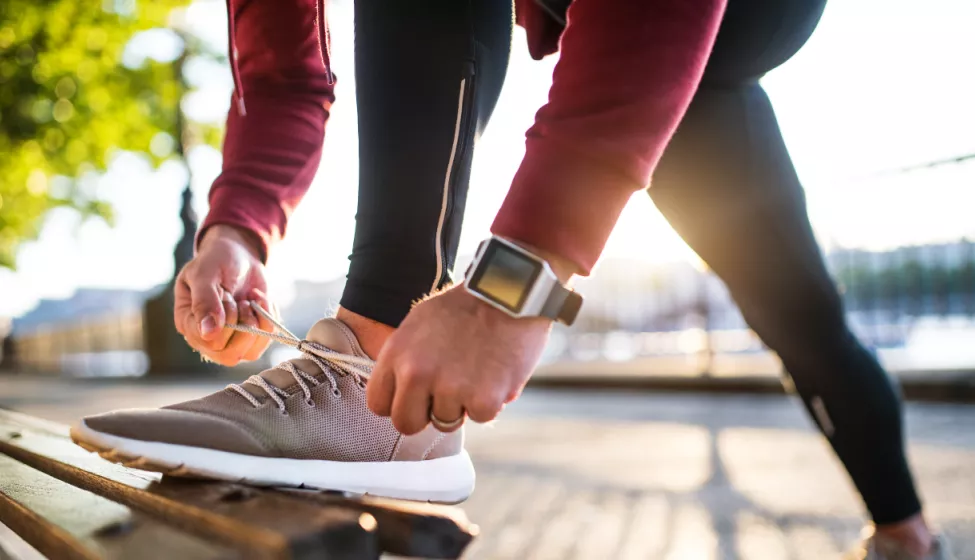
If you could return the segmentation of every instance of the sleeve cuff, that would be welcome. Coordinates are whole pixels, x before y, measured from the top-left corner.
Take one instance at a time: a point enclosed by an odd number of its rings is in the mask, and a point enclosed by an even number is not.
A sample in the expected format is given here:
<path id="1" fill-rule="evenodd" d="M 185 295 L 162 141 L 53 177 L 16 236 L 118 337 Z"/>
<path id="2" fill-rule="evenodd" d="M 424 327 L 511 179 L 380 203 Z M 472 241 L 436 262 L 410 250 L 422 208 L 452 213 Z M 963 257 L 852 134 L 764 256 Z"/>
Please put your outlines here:
<path id="1" fill-rule="evenodd" d="M 246 188 L 235 189 L 224 186 L 215 186 L 210 193 L 210 209 L 203 223 L 197 232 L 194 246 L 198 250 L 200 241 L 208 228 L 217 224 L 234 226 L 252 232 L 257 239 L 262 262 L 267 262 L 269 248 L 283 238 L 286 218 L 280 205 L 268 199 L 265 195 Z"/>
<path id="2" fill-rule="evenodd" d="M 584 274 L 588 274 L 596 263 L 622 211 L 634 192 L 646 187 L 586 154 L 559 145 L 546 138 L 530 139 L 527 144 L 526 155 L 491 229 L 492 233 L 521 241 L 564 257 L 576 264 Z"/>

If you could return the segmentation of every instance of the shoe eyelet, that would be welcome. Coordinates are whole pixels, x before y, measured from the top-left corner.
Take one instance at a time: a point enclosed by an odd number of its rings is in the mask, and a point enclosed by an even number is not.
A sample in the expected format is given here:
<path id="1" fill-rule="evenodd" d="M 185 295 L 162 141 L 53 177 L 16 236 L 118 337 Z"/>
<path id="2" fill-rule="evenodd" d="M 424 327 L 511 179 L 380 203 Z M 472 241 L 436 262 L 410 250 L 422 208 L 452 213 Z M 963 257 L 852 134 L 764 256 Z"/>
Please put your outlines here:
<path id="1" fill-rule="evenodd" d="M 340 398 L 342 395 L 341 391 L 337 388 L 336 388 L 331 391 L 333 397 L 338 398 Z"/>
<path id="2" fill-rule="evenodd" d="M 282 407 L 279 411 L 280 415 L 285 417 L 289 416 L 289 414 L 287 410 L 283 408 Z"/>
<path id="3" fill-rule="evenodd" d="M 316 406 L 315 402 L 311 399 L 310 398 L 305 401 L 305 403 L 306 405 L 312 408 L 315 408 Z"/>

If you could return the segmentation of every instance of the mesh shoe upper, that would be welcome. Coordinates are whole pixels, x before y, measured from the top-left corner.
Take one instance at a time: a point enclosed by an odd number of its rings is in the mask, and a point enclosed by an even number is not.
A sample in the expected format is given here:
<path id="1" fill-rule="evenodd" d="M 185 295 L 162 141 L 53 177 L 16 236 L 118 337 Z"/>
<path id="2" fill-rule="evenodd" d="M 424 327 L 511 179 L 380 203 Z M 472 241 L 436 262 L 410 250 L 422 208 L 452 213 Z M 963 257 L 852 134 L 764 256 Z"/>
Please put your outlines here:
<path id="1" fill-rule="evenodd" d="M 309 399 L 286 363 L 259 374 L 270 385 L 284 391 L 279 396 L 285 406 L 283 411 L 261 386 L 246 382 L 240 386 L 254 397 L 250 400 L 231 387 L 205 397 L 153 410 L 118 411 L 85 419 L 86 425 L 94 430 L 126 438 L 200 447 L 245 454 L 302 459 L 366 462 L 430 459 L 458 454 L 464 445 L 462 431 L 444 435 L 430 427 L 415 436 L 404 437 L 394 428 L 389 418 L 375 416 L 366 406 L 365 381 L 359 376 L 331 367 L 321 368 L 316 361 L 307 357 L 289 361 L 312 380 L 303 381 L 311 395 Z M 310 330 L 306 339 L 341 354 L 365 357 L 354 336 L 344 324 L 334 319 L 322 319 Z"/>

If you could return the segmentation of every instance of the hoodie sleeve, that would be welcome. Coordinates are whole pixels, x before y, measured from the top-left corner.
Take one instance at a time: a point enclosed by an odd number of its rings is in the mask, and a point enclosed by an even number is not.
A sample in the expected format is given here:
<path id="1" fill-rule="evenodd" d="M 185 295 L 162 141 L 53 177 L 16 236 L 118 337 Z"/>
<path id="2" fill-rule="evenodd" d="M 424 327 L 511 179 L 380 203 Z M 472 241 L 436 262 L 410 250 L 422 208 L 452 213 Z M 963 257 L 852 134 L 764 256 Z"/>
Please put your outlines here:
<path id="1" fill-rule="evenodd" d="M 318 3 L 314 0 L 239 0 L 230 2 L 231 63 L 237 85 L 227 122 L 223 151 L 223 168 L 209 191 L 210 210 L 198 233 L 198 240 L 208 227 L 217 224 L 233 225 L 253 232 L 261 242 L 265 260 L 269 247 L 284 236 L 289 217 L 308 189 L 320 162 L 325 126 L 334 97 L 330 76 L 323 61 L 328 51 L 320 45 L 318 23 Z"/>
<path id="2" fill-rule="evenodd" d="M 493 233 L 518 240 L 569 259 L 585 274 L 593 267 L 631 194 L 647 187 L 652 172 L 696 90 L 717 33 L 727 0 L 575 0 L 570 8 L 548 102 L 536 115 L 535 124 L 527 133 L 526 154 L 492 228 Z"/>

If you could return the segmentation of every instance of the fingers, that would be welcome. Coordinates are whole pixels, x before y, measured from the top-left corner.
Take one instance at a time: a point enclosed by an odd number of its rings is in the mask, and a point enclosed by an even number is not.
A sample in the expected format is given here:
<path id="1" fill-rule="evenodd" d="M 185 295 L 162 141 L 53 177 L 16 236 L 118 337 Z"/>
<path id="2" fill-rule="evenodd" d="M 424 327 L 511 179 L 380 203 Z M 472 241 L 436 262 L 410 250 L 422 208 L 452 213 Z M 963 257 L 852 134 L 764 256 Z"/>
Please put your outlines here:
<path id="1" fill-rule="evenodd" d="M 191 297 L 191 309 L 194 319 L 199 322 L 195 327 L 201 339 L 210 342 L 215 341 L 221 338 L 223 327 L 228 319 L 226 315 L 226 301 L 223 297 L 225 292 L 213 278 L 205 278 L 198 274 L 190 273 L 186 279 Z"/>
<path id="2" fill-rule="evenodd" d="M 200 349 L 201 353 L 209 359 L 214 362 L 227 367 L 233 367 L 239 363 L 243 354 L 253 342 L 247 338 L 253 336 L 226 328 L 221 323 L 221 328 L 218 332 L 218 338 L 209 342 L 207 347 Z M 223 293 L 221 305 L 227 324 L 238 324 L 240 317 L 239 309 L 233 297 L 228 293 Z M 235 337 L 238 333 L 241 337 Z M 234 341 L 233 346 L 230 341 Z"/>
<path id="3" fill-rule="evenodd" d="M 185 337 L 189 336 L 193 330 L 191 327 L 193 320 L 191 306 L 192 300 L 188 285 L 184 280 L 182 271 L 175 282 L 174 293 L 174 324 L 177 331 Z"/>
<path id="4" fill-rule="evenodd" d="M 225 291 L 221 288 L 217 275 L 201 272 L 201 267 L 191 263 L 180 272 L 175 287 L 174 323 L 177 329 L 196 350 L 203 351 L 217 352 L 223 349 L 229 337 L 222 328 L 227 320 L 227 305 L 224 299 Z"/>
<path id="5" fill-rule="evenodd" d="M 494 421 L 512 395 L 491 390 L 490 385 L 485 387 L 465 386 L 455 381 L 456 376 L 443 371 L 436 373 L 412 364 L 401 357 L 394 344 L 387 343 L 368 382 L 367 393 L 367 404 L 375 414 L 390 417 L 395 428 L 404 435 L 412 435 L 424 429 L 431 421 L 431 414 L 444 423 L 449 424 L 466 416 L 476 422 L 483 423 Z M 461 428 L 462 422 L 454 426 L 436 429 L 446 432 L 452 432 Z"/>
<path id="6" fill-rule="evenodd" d="M 191 269 L 184 269 L 178 277 L 175 287 L 174 324 L 190 345 L 211 361 L 231 368 L 245 360 L 257 360 L 272 342 L 269 338 L 224 328 L 224 324 L 243 324 L 270 332 L 274 330 L 274 324 L 257 313 L 250 304 L 251 300 L 269 311 L 274 316 L 278 316 L 277 308 L 262 291 L 255 289 L 245 299 L 235 300 L 232 295 L 218 285 L 204 284 L 205 297 L 197 297 L 190 279 L 194 277 Z M 201 308 L 210 310 L 210 305 L 205 303 L 213 292 L 220 293 L 218 314 L 208 313 L 208 316 L 223 317 L 216 335 L 207 339 L 203 335 L 199 318 L 197 314 Z"/>
<path id="7" fill-rule="evenodd" d="M 244 359 L 259 337 L 253 334 L 228 329 L 224 329 L 228 339 L 223 349 L 209 357 L 222 365 L 233 367 Z M 242 324 L 257 328 L 258 322 L 248 302 L 237 303 L 228 297 L 229 302 L 232 302 L 233 307 L 236 311 L 228 312 L 228 324 Z"/>
<path id="8" fill-rule="evenodd" d="M 243 359 L 250 361 L 259 359 L 270 345 L 272 341 L 270 338 L 262 336 L 253 336 L 253 340 L 249 348 L 244 354 Z M 273 323 L 260 314 L 255 312 L 254 308 L 248 304 L 247 307 L 249 312 L 253 317 L 256 322 L 252 325 L 266 332 L 274 332 L 274 327 Z M 276 307 L 271 304 L 263 293 L 255 289 L 252 293 L 251 301 L 269 311 L 273 316 L 278 317 Z"/>
<path id="9" fill-rule="evenodd" d="M 431 414 L 439 421 L 450 424 L 464 417 L 465 413 L 462 403 L 461 397 L 459 392 L 451 387 L 448 387 L 434 392 L 433 402 L 431 410 Z M 460 422 L 455 426 L 444 428 L 434 424 L 437 429 L 443 432 L 447 433 L 455 431 L 461 428 L 464 422 Z"/>
<path id="10" fill-rule="evenodd" d="M 430 421 L 429 417 L 431 396 L 430 395 L 429 386 L 423 373 L 406 370 L 398 373 L 395 393 L 393 397 L 391 419 L 395 428 L 400 432 L 406 435 L 411 435 L 422 431 Z"/>
<path id="11" fill-rule="evenodd" d="M 479 423 L 485 423 L 493 421 L 501 411 L 504 406 L 504 398 L 488 393 L 482 393 L 471 396 L 465 400 L 468 417 L 473 421 Z M 441 418 L 443 421 L 448 419 Z"/>
<path id="12" fill-rule="evenodd" d="M 268 331 L 274 331 L 273 323 L 261 318 L 244 302 L 252 300 L 274 314 L 278 313 L 263 291 L 251 288 L 264 288 L 263 268 L 242 258 L 233 251 L 215 249 L 206 256 L 199 255 L 180 271 L 174 289 L 174 325 L 190 345 L 210 360 L 225 366 L 234 366 L 242 360 L 258 359 L 272 342 L 264 337 L 225 328 L 227 324 L 242 324 Z"/>
<path id="13" fill-rule="evenodd" d="M 390 360 L 380 353 L 379 359 L 371 374 L 367 384 L 367 405 L 374 414 L 386 417 L 390 416 L 392 411 L 392 403 L 396 385 L 394 372 L 390 366 Z"/>
<path id="14" fill-rule="evenodd" d="M 177 279 L 174 290 L 174 324 L 178 332 L 183 335 L 189 345 L 196 350 L 202 353 L 207 351 L 214 352 L 221 350 L 222 346 L 219 341 L 211 341 L 203 338 L 200 328 L 200 321 L 193 313 L 194 295 L 187 280 L 186 268 Z M 220 315 L 226 316 L 226 310 L 220 301 Z"/>
<path id="15" fill-rule="evenodd" d="M 227 324 L 236 325 L 240 320 L 240 312 L 237 304 L 231 293 L 224 291 L 221 295 L 221 306 L 224 313 L 225 322 L 219 323 L 219 327 L 216 336 L 212 339 L 218 348 L 225 349 L 236 331 L 224 327 Z"/>
<path id="16" fill-rule="evenodd" d="M 278 317 L 277 308 L 268 297 L 265 292 L 257 288 L 252 288 L 248 296 L 251 301 L 257 304 L 276 318 Z"/>
<path id="17" fill-rule="evenodd" d="M 270 300 L 266 294 L 260 289 L 255 288 L 249 291 L 250 302 L 254 305 L 254 309 L 255 315 L 260 319 L 261 329 L 272 331 L 276 328 L 273 322 L 257 309 L 259 307 L 269 314 L 274 319 L 280 321 L 280 312 L 276 304 Z"/>
<path id="18" fill-rule="evenodd" d="M 508 394 L 504 401 L 504 405 L 509 404 L 513 402 L 519 398 L 522 393 L 527 382 L 517 387 Z"/>

